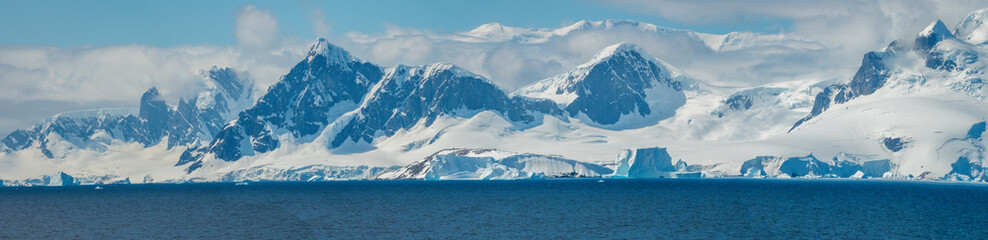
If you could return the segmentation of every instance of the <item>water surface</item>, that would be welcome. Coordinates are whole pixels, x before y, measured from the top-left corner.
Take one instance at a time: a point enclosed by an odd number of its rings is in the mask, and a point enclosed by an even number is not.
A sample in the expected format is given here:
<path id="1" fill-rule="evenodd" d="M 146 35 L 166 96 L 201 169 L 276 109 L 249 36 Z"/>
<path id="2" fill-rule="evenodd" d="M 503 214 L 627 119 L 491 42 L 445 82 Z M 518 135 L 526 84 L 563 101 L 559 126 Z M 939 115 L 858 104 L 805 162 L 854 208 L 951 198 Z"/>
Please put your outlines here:
<path id="1" fill-rule="evenodd" d="M 619 180 L 608 179 L 601 182 L 594 180 L 493 181 L 361 181 L 302 183 L 252 183 L 246 186 L 222 183 L 168 185 L 111 185 L 95 191 L 94 186 L 14 188 L 0 188 L 0 239 L 183 238 L 369 238 L 382 239 L 461 238 L 741 238 L 749 239 L 782 238 L 839 238 L 844 239 L 909 238 L 979 239 L 988 235 L 988 185 L 957 183 L 832 180 L 698 179 Z"/>

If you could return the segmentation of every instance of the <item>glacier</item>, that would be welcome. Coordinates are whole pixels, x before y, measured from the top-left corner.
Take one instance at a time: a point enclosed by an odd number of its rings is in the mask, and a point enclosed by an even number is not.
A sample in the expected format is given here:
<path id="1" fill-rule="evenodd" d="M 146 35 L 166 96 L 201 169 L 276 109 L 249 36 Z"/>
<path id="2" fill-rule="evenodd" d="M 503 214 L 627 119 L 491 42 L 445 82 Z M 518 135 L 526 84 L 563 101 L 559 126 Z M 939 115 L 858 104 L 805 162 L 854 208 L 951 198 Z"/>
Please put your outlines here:
<path id="1" fill-rule="evenodd" d="M 493 149 L 446 149 L 402 168 L 380 174 L 374 179 L 412 179 L 435 180 L 499 180 L 522 179 L 567 178 L 675 178 L 679 177 L 692 178 L 702 176 L 700 171 L 687 171 L 690 167 L 679 161 L 675 167 L 671 158 L 664 148 L 653 147 L 638 149 L 626 149 L 616 160 L 591 163 L 577 161 L 557 156 L 510 152 Z"/>
<path id="2" fill-rule="evenodd" d="M 216 67 L 201 70 L 202 82 L 193 95 L 182 96 L 177 103 L 168 103 L 157 88 L 149 87 L 131 109 L 99 109 L 58 114 L 27 129 L 17 130 L 0 140 L 0 180 L 3 186 L 150 183 L 396 179 L 450 180 L 455 179 L 627 178 L 757 177 L 761 178 L 870 178 L 985 182 L 984 132 L 988 106 L 984 101 L 988 49 L 984 43 L 983 10 L 975 11 L 952 29 L 937 19 L 917 34 L 864 54 L 856 70 L 843 77 L 800 79 L 756 85 L 729 86 L 707 76 L 694 76 L 648 53 L 634 42 L 614 42 L 573 68 L 509 92 L 487 77 L 450 63 L 384 66 L 365 61 L 325 39 L 315 39 L 303 58 L 277 82 L 263 89 L 238 70 Z M 488 23 L 469 32 L 446 37 L 494 44 L 505 41 L 544 43 L 559 35 L 619 28 L 633 28 L 663 37 L 689 38 L 720 52 L 773 48 L 824 49 L 817 44 L 793 36 L 740 33 L 714 35 L 664 28 L 633 21 L 583 21 L 559 29 L 527 29 Z"/>
<path id="3" fill-rule="evenodd" d="M 420 161 L 394 171 L 386 172 L 376 177 L 376 179 L 414 179 L 437 180 L 482 180 L 505 179 L 559 178 L 586 178 L 600 177 L 611 174 L 613 170 L 598 165 L 576 161 L 555 156 L 516 153 L 490 149 L 447 149 L 439 152 Z"/>

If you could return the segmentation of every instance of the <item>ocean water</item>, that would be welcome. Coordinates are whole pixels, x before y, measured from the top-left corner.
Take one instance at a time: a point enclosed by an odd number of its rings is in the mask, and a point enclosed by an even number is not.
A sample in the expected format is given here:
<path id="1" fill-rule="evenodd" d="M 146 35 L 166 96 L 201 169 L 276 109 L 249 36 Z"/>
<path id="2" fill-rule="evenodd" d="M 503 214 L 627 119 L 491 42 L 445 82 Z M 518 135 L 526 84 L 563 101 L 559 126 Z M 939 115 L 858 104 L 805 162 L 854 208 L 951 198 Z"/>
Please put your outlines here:
<path id="1" fill-rule="evenodd" d="M 988 185 L 982 184 L 841 180 L 682 179 L 635 180 L 586 180 L 502 181 L 360 181 L 305 183 L 252 183 L 246 186 L 222 183 L 169 185 L 112 185 L 96 191 L 93 186 L 17 188 L 0 188 L 0 239 L 139 239 L 150 238 L 173 239 L 205 238 L 212 239 L 421 239 L 425 238 L 482 239 L 526 238 L 709 239 L 988 239 Z"/>

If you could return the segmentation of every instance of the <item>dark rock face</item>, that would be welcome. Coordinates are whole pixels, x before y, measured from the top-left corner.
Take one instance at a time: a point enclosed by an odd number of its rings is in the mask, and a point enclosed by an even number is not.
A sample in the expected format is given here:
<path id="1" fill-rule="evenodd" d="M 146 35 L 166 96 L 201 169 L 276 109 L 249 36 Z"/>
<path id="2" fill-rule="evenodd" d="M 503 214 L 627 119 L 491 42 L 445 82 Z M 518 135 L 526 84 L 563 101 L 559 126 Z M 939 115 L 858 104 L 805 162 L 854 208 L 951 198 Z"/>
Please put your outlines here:
<path id="1" fill-rule="evenodd" d="M 149 131 L 144 120 L 131 115 L 95 114 L 88 116 L 57 116 L 29 129 L 15 131 L 4 138 L 3 142 L 10 151 L 16 151 L 35 146 L 48 158 L 58 157 L 50 148 L 54 141 L 67 141 L 79 148 L 98 147 L 99 143 L 93 143 L 90 138 L 97 134 L 106 134 L 115 139 L 131 142 L 137 142 L 147 146 L 157 143 L 161 133 Z"/>
<path id="2" fill-rule="evenodd" d="M 635 114 L 643 116 L 655 113 L 646 100 L 646 90 L 660 87 L 684 101 L 683 83 L 671 79 L 665 68 L 634 46 L 618 46 L 620 51 L 614 52 L 589 67 L 581 78 L 558 90 L 575 93 L 578 97 L 564 108 L 551 100 L 509 95 L 485 78 L 448 64 L 436 64 L 420 67 L 400 66 L 387 70 L 359 59 L 320 38 L 312 47 L 305 59 L 296 64 L 281 80 L 273 85 L 256 101 L 252 101 L 253 84 L 243 81 L 237 73 L 229 69 L 214 68 L 203 74 L 210 80 L 205 91 L 191 99 L 181 99 L 176 106 L 169 106 L 155 87 L 142 96 L 138 114 L 106 115 L 53 119 L 54 124 L 29 130 L 16 131 L 3 140 L 2 151 L 15 151 L 37 144 L 46 155 L 56 155 L 47 149 L 46 132 L 56 132 L 61 136 L 73 136 L 72 142 L 87 142 L 82 140 L 100 131 L 112 133 L 113 138 L 139 142 L 147 146 L 155 145 L 167 138 L 168 147 L 188 146 L 175 166 L 187 166 L 187 171 L 192 172 L 204 165 L 203 158 L 210 155 L 224 161 L 235 161 L 247 156 L 271 151 L 281 146 L 280 137 L 290 137 L 297 143 L 305 143 L 313 140 L 331 124 L 336 124 L 330 135 L 329 148 L 337 147 L 347 141 L 370 142 L 377 136 L 390 136 L 403 129 L 409 129 L 417 124 L 432 125 L 443 116 L 468 118 L 486 110 L 499 115 L 519 128 L 530 127 L 541 122 L 544 116 L 554 116 L 562 119 L 582 113 L 601 124 L 616 123 L 622 115 Z"/>
<path id="3" fill-rule="evenodd" d="M 968 65 L 972 64 L 978 61 L 979 59 L 978 53 L 967 50 L 954 50 L 948 51 L 932 50 L 927 57 L 925 63 L 928 68 L 945 71 L 961 71 L 968 70 Z"/>
<path id="4" fill-rule="evenodd" d="M 946 175 L 949 176 L 953 175 L 958 176 L 964 176 L 969 177 L 973 179 L 977 179 L 981 176 L 983 176 L 985 172 L 988 168 L 983 167 L 980 161 L 972 161 L 966 156 L 960 156 L 957 161 L 951 164 L 951 171 Z"/>
<path id="5" fill-rule="evenodd" d="M 886 84 L 886 81 L 891 74 L 891 67 L 884 61 L 894 55 L 890 52 L 870 52 L 865 55 L 860 67 L 850 82 L 845 86 L 840 88 L 834 98 L 834 102 L 838 104 L 844 103 L 854 98 L 871 94 Z"/>
<path id="6" fill-rule="evenodd" d="M 722 118 L 727 115 L 736 112 L 743 112 L 758 106 L 766 104 L 774 104 L 777 102 L 780 95 L 788 89 L 782 88 L 758 87 L 756 88 L 746 89 L 733 93 L 723 100 L 721 106 L 712 111 L 712 115 Z"/>
<path id="7" fill-rule="evenodd" d="M 953 34 L 949 31 L 943 22 L 938 20 L 932 24 L 923 32 L 916 38 L 914 48 L 918 51 L 922 52 L 927 53 L 938 43 L 946 39 L 954 38 Z"/>
<path id="8" fill-rule="evenodd" d="M 359 60 L 340 48 L 329 43 L 324 39 L 319 39 L 310 50 L 308 56 L 296 65 L 277 83 L 270 87 L 266 93 L 252 107 L 241 112 L 234 123 L 224 127 L 208 145 L 201 148 L 190 148 L 176 165 L 182 165 L 201 159 L 204 153 L 213 153 L 217 158 L 227 161 L 234 161 L 246 156 L 271 151 L 280 145 L 273 131 L 277 130 L 289 133 L 297 139 L 306 139 L 317 133 L 340 115 L 359 103 L 373 85 L 382 78 L 383 72 L 378 66 Z"/>
<path id="9" fill-rule="evenodd" d="M 137 116 L 145 121 L 145 126 L 148 131 L 150 138 L 155 139 L 162 137 L 163 131 L 167 126 L 171 113 L 169 107 L 161 97 L 157 89 L 155 88 L 151 88 L 142 95 L 140 102 L 139 115 Z"/>
<path id="10" fill-rule="evenodd" d="M 499 87 L 487 80 L 457 67 L 445 64 L 435 64 L 425 67 L 417 68 L 398 66 L 382 80 L 381 86 L 369 97 L 356 114 L 336 136 L 330 147 L 338 147 L 347 140 L 371 142 L 379 131 L 389 137 L 399 130 L 410 128 L 420 122 L 430 127 L 439 116 L 448 115 L 468 118 L 481 111 L 494 111 L 514 122 L 529 122 L 537 120 L 534 113 L 561 115 L 561 111 L 553 103 L 546 100 L 536 100 L 520 97 L 509 98 Z"/>
<path id="11" fill-rule="evenodd" d="M 725 104 L 729 109 L 734 110 L 746 110 L 751 108 L 753 104 L 751 97 L 746 95 L 734 95 L 725 100 Z"/>
<path id="12" fill-rule="evenodd" d="M 970 128 L 967 134 L 967 138 L 973 139 L 977 139 L 982 137 L 983 134 L 986 130 L 986 123 L 987 122 L 983 121 L 975 124 Z"/>
<path id="13" fill-rule="evenodd" d="M 243 79 L 233 70 L 229 68 L 218 68 L 214 67 L 205 74 L 216 87 L 209 89 L 212 94 L 210 99 L 181 99 L 176 109 L 172 114 L 171 120 L 168 125 L 169 139 L 168 144 L 169 148 L 176 146 L 209 142 L 236 114 L 242 110 L 240 105 L 253 103 L 252 93 L 254 89 L 252 83 Z M 199 101 L 208 101 L 212 103 L 199 106 Z"/>
<path id="14" fill-rule="evenodd" d="M 245 156 L 271 151 L 281 145 L 275 136 L 287 133 L 300 142 L 311 140 L 328 125 L 338 121 L 342 129 L 332 137 L 329 147 L 337 147 L 348 140 L 370 142 L 378 134 L 389 136 L 402 129 L 407 129 L 422 121 L 428 126 L 442 115 L 469 117 L 481 111 L 493 111 L 514 122 L 527 123 L 538 121 L 543 114 L 562 116 L 564 112 L 549 100 L 510 97 L 494 84 L 479 76 L 448 64 L 436 64 L 424 67 L 398 66 L 386 73 L 384 69 L 351 56 L 347 52 L 321 39 L 312 48 L 306 58 L 298 64 L 251 107 L 241 112 L 233 123 L 222 128 L 208 145 L 198 148 L 190 148 L 182 155 L 177 165 L 183 165 L 201 160 L 207 154 L 213 154 L 216 158 L 227 161 L 235 161 Z M 352 118 L 341 119 L 342 114 L 357 109 Z M 193 171 L 202 164 L 192 164 L 187 171 Z"/>
<path id="15" fill-rule="evenodd" d="M 612 56 L 590 68 L 588 74 L 583 78 L 564 88 L 558 90 L 557 95 L 565 92 L 576 93 L 578 97 L 564 109 L 570 116 L 574 117 L 581 113 L 586 114 L 588 118 L 597 123 L 606 125 L 616 123 L 622 115 L 635 114 L 643 116 L 651 114 L 650 106 L 645 101 L 645 90 L 654 87 L 658 84 L 662 84 L 681 92 L 683 86 L 678 82 L 674 82 L 662 76 L 663 69 L 637 51 L 623 51 Z"/>
<path id="16" fill-rule="evenodd" d="M 850 82 L 846 84 L 836 84 L 826 88 L 815 97 L 814 105 L 809 115 L 796 122 L 789 132 L 807 121 L 817 116 L 826 110 L 833 104 L 843 104 L 855 98 L 872 94 L 886 84 L 887 80 L 891 75 L 891 68 L 885 60 L 893 57 L 895 53 L 891 51 L 883 52 L 868 52 L 863 58 L 861 65 Z"/>
<path id="17" fill-rule="evenodd" d="M 56 116 L 29 129 L 15 131 L 1 141 L 7 151 L 16 151 L 35 146 L 48 158 L 60 157 L 49 148 L 53 141 L 66 141 L 76 148 L 81 148 L 98 150 L 106 147 L 107 141 L 98 139 L 105 135 L 112 139 L 140 143 L 146 147 L 157 144 L 167 137 L 167 145 L 169 149 L 178 146 L 194 146 L 204 139 L 208 141 L 229 120 L 221 116 L 232 111 L 240 111 L 230 104 L 249 100 L 253 86 L 248 81 L 239 77 L 233 69 L 213 67 L 207 74 L 208 83 L 223 87 L 202 89 L 205 93 L 201 99 L 181 99 L 177 107 L 170 106 L 164 101 L 156 88 L 151 88 L 142 95 L 137 114 L 98 110 Z"/>
<path id="18" fill-rule="evenodd" d="M 790 131 L 823 112 L 833 104 L 842 104 L 859 97 L 869 95 L 886 85 L 888 78 L 892 75 L 893 68 L 887 60 L 896 56 L 896 53 L 907 50 L 895 41 L 882 51 L 868 52 L 864 57 L 861 65 L 850 82 L 846 84 L 836 84 L 829 87 L 817 95 L 811 114 L 796 122 Z M 932 69 L 951 71 L 962 69 L 963 64 L 976 62 L 978 58 L 977 53 L 961 51 L 942 52 L 934 49 L 937 44 L 947 39 L 954 39 L 953 35 L 940 20 L 933 23 L 917 36 L 912 50 L 925 59 L 926 66 Z"/>
<path id="19" fill-rule="evenodd" d="M 883 138 L 882 140 L 882 144 L 886 147 L 884 148 L 888 149 L 893 152 L 897 152 L 900 151 L 905 148 L 907 143 L 908 143 L 907 140 L 897 137 L 895 138 Z"/>
<path id="20" fill-rule="evenodd" d="M 565 112 L 561 109 L 553 102 L 551 100 L 543 99 L 530 98 L 519 96 L 511 97 L 506 114 L 509 120 L 525 123 L 533 123 L 538 120 L 538 117 L 542 115 L 547 115 L 554 116 L 558 118 L 564 118 Z"/>
<path id="21" fill-rule="evenodd" d="M 0 141 L 5 148 L 5 150 L 11 151 L 14 150 L 20 150 L 28 147 L 30 143 L 34 140 L 35 134 L 33 134 L 29 131 L 19 129 L 14 131 Z"/>
<path id="22" fill-rule="evenodd" d="M 269 88 L 268 92 L 259 100 L 255 106 L 245 111 L 237 120 L 244 123 L 249 135 L 254 136 L 261 130 L 263 123 L 268 123 L 274 126 L 285 128 L 296 137 L 300 137 L 316 133 L 322 127 L 329 123 L 328 114 L 330 109 L 339 103 L 346 101 L 358 104 L 371 86 L 382 77 L 382 70 L 373 64 L 356 60 L 349 62 L 332 62 L 328 56 L 322 55 L 312 55 L 305 61 L 299 63 L 279 82 Z"/>

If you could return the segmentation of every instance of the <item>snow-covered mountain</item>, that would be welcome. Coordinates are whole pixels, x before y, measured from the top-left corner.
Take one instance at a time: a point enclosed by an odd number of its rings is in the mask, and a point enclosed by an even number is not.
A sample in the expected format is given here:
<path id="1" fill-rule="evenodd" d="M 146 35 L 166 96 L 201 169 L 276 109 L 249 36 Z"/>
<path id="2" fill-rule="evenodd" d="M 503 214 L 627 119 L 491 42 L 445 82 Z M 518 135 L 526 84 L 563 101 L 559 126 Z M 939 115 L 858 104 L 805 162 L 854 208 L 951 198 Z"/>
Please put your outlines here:
<path id="1" fill-rule="evenodd" d="M 660 120 L 670 117 L 675 114 L 675 110 L 685 104 L 686 97 L 683 91 L 687 88 L 695 88 L 695 84 L 680 72 L 648 54 L 634 44 L 626 43 L 619 43 L 606 48 L 590 61 L 566 73 L 543 80 L 518 90 L 515 95 L 552 100 L 567 112 L 569 116 L 608 127 L 617 128 L 637 128 L 653 125 Z"/>
<path id="2" fill-rule="evenodd" d="M 569 25 L 557 28 L 528 28 L 505 26 L 497 22 L 484 24 L 470 31 L 447 36 L 443 35 L 432 36 L 458 41 L 471 42 L 511 42 L 532 44 L 537 43 L 544 43 L 556 38 L 572 35 L 596 32 L 610 32 L 624 30 L 631 30 L 643 33 L 648 33 L 660 38 L 677 39 L 704 45 L 714 51 L 732 51 L 755 48 L 798 49 L 817 50 L 825 48 L 823 44 L 798 37 L 784 34 L 769 34 L 746 32 L 733 32 L 725 34 L 713 34 L 699 33 L 687 30 L 660 27 L 653 24 L 631 20 L 611 20 L 596 21 L 582 20 Z"/>
<path id="3" fill-rule="evenodd" d="M 910 39 L 896 41 L 881 49 L 864 54 L 859 68 L 851 78 L 828 77 L 801 79 L 744 87 L 722 86 L 691 75 L 655 57 L 633 43 L 616 42 L 575 68 L 507 93 L 493 81 L 447 62 L 418 66 L 381 66 L 362 60 L 320 38 L 313 43 L 307 56 L 257 99 L 251 82 L 233 70 L 216 68 L 204 72 L 204 85 L 195 97 L 181 99 L 176 107 L 166 103 L 154 87 L 143 95 L 136 110 L 108 109 L 57 115 L 32 128 L 13 132 L 0 143 L 0 177 L 6 185 L 45 185 L 99 183 L 290 180 L 313 181 L 340 179 L 505 179 L 571 177 L 611 177 L 656 178 L 744 176 L 763 177 L 936 179 L 985 182 L 985 122 L 988 115 L 984 86 L 987 49 L 980 39 L 983 10 L 978 10 L 952 30 L 938 20 Z M 762 48 L 812 48 L 812 44 L 775 36 L 740 33 L 714 36 L 626 21 L 582 22 L 562 29 L 527 29 L 488 24 L 460 36 L 477 41 L 537 41 L 584 30 L 629 27 L 656 32 L 658 37 L 682 36 L 698 39 L 717 51 Z"/>
<path id="4" fill-rule="evenodd" d="M 231 68 L 214 68 L 203 72 L 203 86 L 198 95 L 190 99 L 181 99 L 176 107 L 165 103 L 156 88 L 151 88 L 142 95 L 138 109 L 102 109 L 58 114 L 29 129 L 15 131 L 2 140 L 2 145 L 6 152 L 39 150 L 46 158 L 65 157 L 72 149 L 84 149 L 96 151 L 104 151 L 115 141 L 141 143 L 145 148 L 165 141 L 169 149 L 178 146 L 194 146 L 203 141 L 209 141 L 234 115 L 252 102 L 253 83 L 243 78 Z"/>
<path id="5" fill-rule="evenodd" d="M 225 126 L 208 145 L 197 148 L 191 148 L 186 151 L 177 165 L 189 164 L 188 173 L 202 166 L 201 159 L 206 153 L 224 161 L 236 161 L 243 157 L 270 151 L 278 147 L 282 141 L 309 142 L 319 132 L 337 117 L 356 108 L 373 85 L 382 78 L 383 72 L 381 68 L 352 56 L 346 51 L 330 43 L 324 39 L 319 39 L 310 49 L 305 59 L 298 63 L 278 82 L 269 88 L 254 105 L 240 113 L 233 123 Z"/>
<path id="6" fill-rule="evenodd" d="M 377 137 L 394 135 L 397 131 L 411 128 L 421 122 L 427 127 L 432 126 L 436 119 L 445 115 L 468 118 L 482 111 L 492 111 L 511 121 L 527 125 L 546 114 L 559 116 L 561 111 L 546 100 L 533 99 L 521 97 L 510 97 L 494 83 L 480 76 L 450 64 L 438 63 L 427 66 L 417 67 L 398 66 L 390 69 L 381 82 L 374 88 L 368 97 L 350 118 L 339 119 L 342 129 L 335 136 L 330 144 L 331 149 L 348 142 L 371 142 Z"/>
<path id="7" fill-rule="evenodd" d="M 979 45 L 988 41 L 988 25 L 986 25 L 986 20 L 988 20 L 988 9 L 981 9 L 971 13 L 957 25 L 953 33 L 958 38 L 971 44 Z"/>
<path id="8" fill-rule="evenodd" d="M 980 155 L 984 146 L 978 140 L 984 130 L 980 127 L 988 114 L 984 98 L 984 85 L 987 49 L 971 36 L 978 34 L 976 23 L 985 10 L 972 12 L 952 33 L 942 21 L 935 21 L 917 35 L 914 41 L 894 42 L 884 49 L 866 54 L 856 75 L 847 83 L 834 84 L 818 94 L 812 112 L 793 126 L 791 136 L 810 137 L 830 140 L 831 144 L 819 147 L 832 149 L 842 147 L 844 151 L 883 156 L 891 162 L 893 173 L 913 177 L 983 180 L 984 158 Z M 959 40 L 954 33 L 965 37 Z M 843 143 L 837 144 L 838 139 L 842 139 Z"/>

